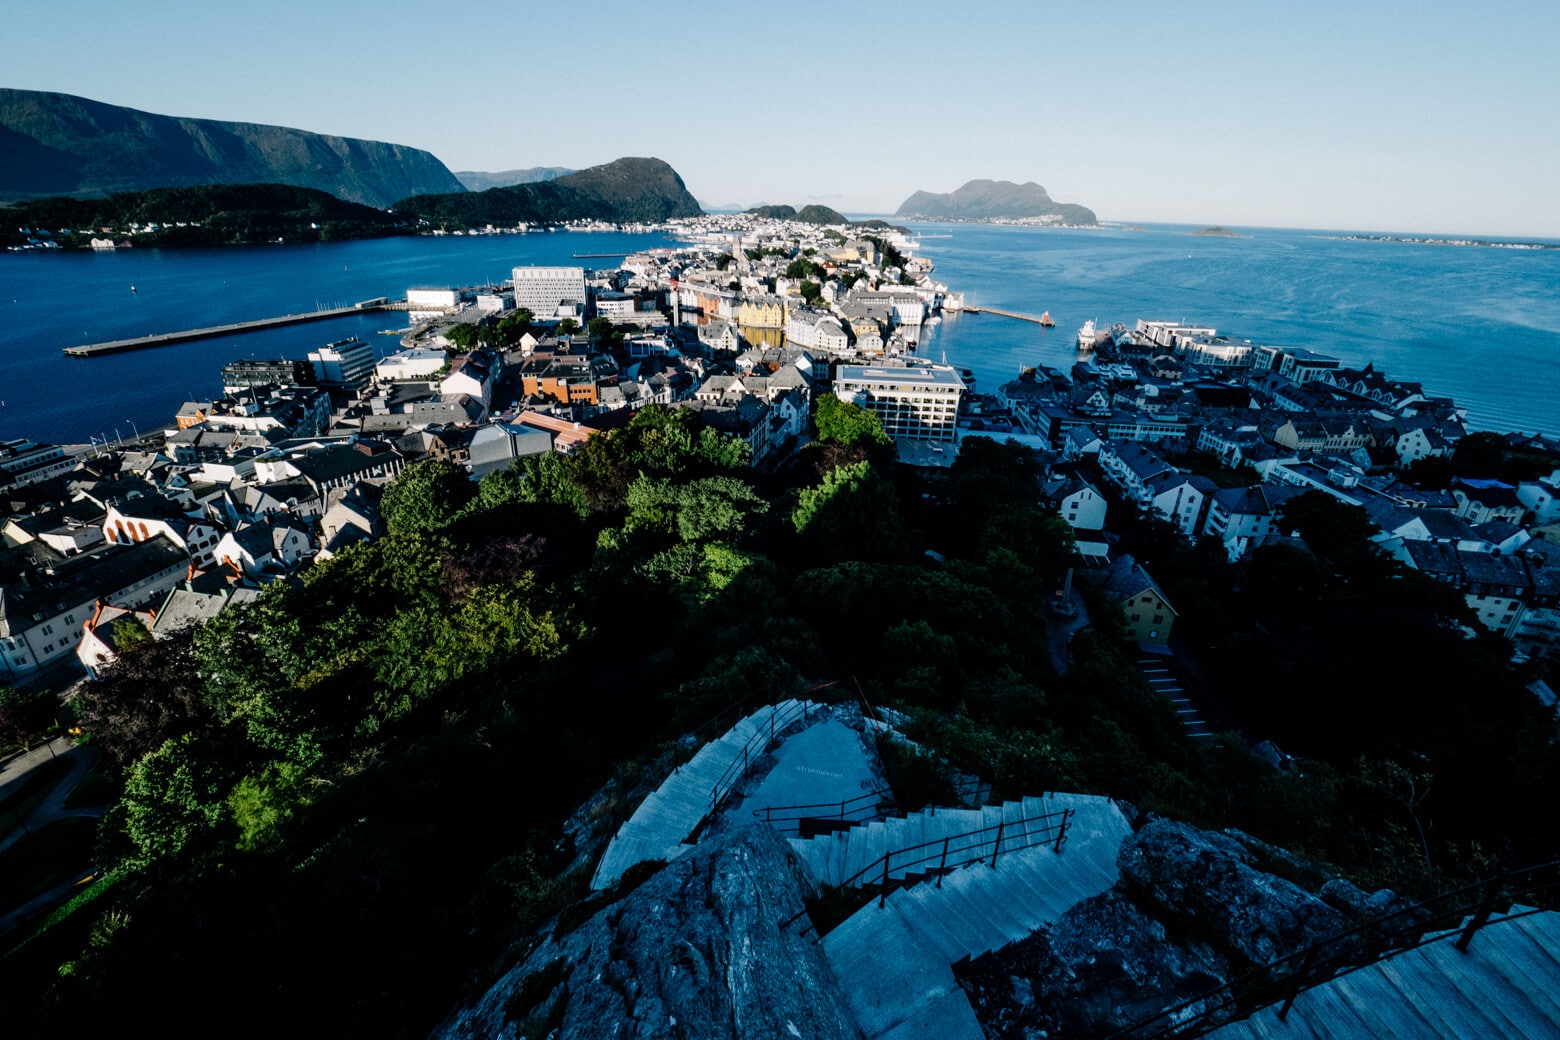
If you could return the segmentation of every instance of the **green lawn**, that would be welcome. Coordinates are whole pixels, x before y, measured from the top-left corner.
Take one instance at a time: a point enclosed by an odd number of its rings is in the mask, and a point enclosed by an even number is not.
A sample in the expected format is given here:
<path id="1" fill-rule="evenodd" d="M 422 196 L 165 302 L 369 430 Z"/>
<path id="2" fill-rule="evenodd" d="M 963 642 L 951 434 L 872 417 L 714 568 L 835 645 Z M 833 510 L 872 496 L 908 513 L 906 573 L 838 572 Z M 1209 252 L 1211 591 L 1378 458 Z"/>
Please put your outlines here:
<path id="1" fill-rule="evenodd" d="M 92 864 L 97 824 L 94 818 L 68 817 L 48 825 L 0 853 L 0 911 L 9 911 L 51 888 L 68 880 Z"/>

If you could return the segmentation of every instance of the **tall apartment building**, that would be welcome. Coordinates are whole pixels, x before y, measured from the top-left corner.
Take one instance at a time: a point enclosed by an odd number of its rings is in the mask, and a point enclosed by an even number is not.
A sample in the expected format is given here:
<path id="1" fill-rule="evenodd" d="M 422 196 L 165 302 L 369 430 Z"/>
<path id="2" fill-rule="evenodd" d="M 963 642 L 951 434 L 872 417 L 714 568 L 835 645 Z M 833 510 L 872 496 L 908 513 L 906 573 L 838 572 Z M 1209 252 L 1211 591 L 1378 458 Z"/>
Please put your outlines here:
<path id="1" fill-rule="evenodd" d="M 513 268 L 514 304 L 516 308 L 526 308 L 539 318 L 552 317 L 563 301 L 575 301 L 583 305 L 587 300 L 584 267 L 545 267 L 531 266 Z"/>
<path id="2" fill-rule="evenodd" d="M 308 360 L 313 366 L 317 385 L 324 389 L 353 390 L 366 386 L 374 372 L 376 360 L 372 346 L 360 340 L 350 339 L 332 343 L 308 353 Z"/>
<path id="3" fill-rule="evenodd" d="M 950 366 L 892 367 L 843 365 L 838 368 L 834 380 L 834 393 L 843 400 L 848 400 L 878 413 L 889 436 L 918 439 L 951 441 L 955 439 L 959 404 L 965 386 L 957 371 Z"/>

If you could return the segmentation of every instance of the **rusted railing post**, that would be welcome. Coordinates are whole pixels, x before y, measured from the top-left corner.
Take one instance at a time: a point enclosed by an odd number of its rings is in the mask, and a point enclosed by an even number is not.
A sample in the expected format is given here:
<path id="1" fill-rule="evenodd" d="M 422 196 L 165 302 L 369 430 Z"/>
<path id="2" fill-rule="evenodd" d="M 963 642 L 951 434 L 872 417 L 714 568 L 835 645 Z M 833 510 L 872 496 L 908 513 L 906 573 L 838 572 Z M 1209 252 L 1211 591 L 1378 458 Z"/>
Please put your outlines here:
<path id="1" fill-rule="evenodd" d="M 1070 809 L 1064 809 L 1053 851 L 1059 854 L 1064 843 L 1069 820 L 1074 811 Z"/>
<path id="2" fill-rule="evenodd" d="M 999 823 L 995 840 L 993 854 L 990 866 L 994 869 L 996 865 L 1001 843 L 1005 821 Z"/>
<path id="3" fill-rule="evenodd" d="M 947 861 L 950 837 L 944 837 L 943 844 L 936 887 L 940 889 L 943 876 L 946 872 L 946 865 Z"/>
<path id="4" fill-rule="evenodd" d="M 880 893 L 880 910 L 886 905 L 886 898 L 889 882 L 889 878 L 891 853 L 886 853 L 883 858 L 883 872 L 882 883 Z"/>
<path id="5" fill-rule="evenodd" d="M 1277 1014 L 1280 1021 L 1284 1021 L 1299 993 L 1317 955 L 1316 948 L 1312 947 L 1307 953 L 1305 958 L 1300 967 L 1290 978 L 1290 984 L 1284 1001 Z"/>
<path id="6" fill-rule="evenodd" d="M 1466 952 L 1474 934 L 1488 922 L 1493 912 L 1490 904 L 1486 902 L 1467 922 L 1454 945 L 1459 952 Z"/>

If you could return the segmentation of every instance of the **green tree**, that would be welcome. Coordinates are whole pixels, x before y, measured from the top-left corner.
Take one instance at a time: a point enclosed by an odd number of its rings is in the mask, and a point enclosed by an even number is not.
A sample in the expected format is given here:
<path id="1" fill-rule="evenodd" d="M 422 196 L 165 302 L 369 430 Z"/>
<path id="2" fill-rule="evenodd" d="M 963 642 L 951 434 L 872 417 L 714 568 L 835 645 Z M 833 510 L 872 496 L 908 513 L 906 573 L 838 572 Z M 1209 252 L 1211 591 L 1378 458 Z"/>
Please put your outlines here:
<path id="1" fill-rule="evenodd" d="M 480 339 L 478 327 L 472 324 L 457 324 L 450 327 L 445 331 L 444 336 L 454 349 L 462 351 L 469 351 L 474 349 L 478 346 Z"/>
<path id="2" fill-rule="evenodd" d="M 571 335 L 580 330 L 580 325 L 574 318 L 564 318 L 559 323 L 557 329 L 558 336 Z"/>
<path id="3" fill-rule="evenodd" d="M 393 534 L 435 531 L 448 525 L 458 516 L 475 494 L 475 487 L 461 468 L 443 459 L 427 459 L 407 468 L 386 487 L 381 504 L 381 513 L 388 531 Z"/>
<path id="4" fill-rule="evenodd" d="M 792 280 L 802 280 L 816 278 L 822 271 L 817 265 L 803 257 L 798 257 L 790 262 L 785 271 L 785 276 Z"/>
<path id="5" fill-rule="evenodd" d="M 484 510 L 516 503 L 544 504 L 561 506 L 581 517 L 588 515 L 589 507 L 586 494 L 576 477 L 576 467 L 572 459 L 560 453 L 550 451 L 525 456 L 517 460 L 507 469 L 489 474 L 480 480 L 478 493 L 479 503 Z"/>
<path id="6" fill-rule="evenodd" d="M 876 473 L 867 460 L 830 470 L 819 485 L 803 489 L 791 517 L 794 528 L 819 551 L 833 558 L 881 559 L 894 557 L 902 551 L 904 538 L 903 523 L 893 485 Z"/>
<path id="7" fill-rule="evenodd" d="M 877 413 L 851 402 L 843 401 L 831 393 L 819 396 L 814 420 L 819 439 L 836 442 L 847 448 L 891 445 L 892 440 L 883 428 L 881 417 Z"/>
<path id="8" fill-rule="evenodd" d="M 768 503 L 746 482 L 730 476 L 717 476 L 677 482 L 642 476 L 631 485 L 627 492 L 628 517 L 625 525 L 629 531 L 651 530 L 673 535 L 684 543 L 714 538 L 730 539 L 742 535 L 754 517 L 767 513 Z"/>
<path id="9" fill-rule="evenodd" d="M 587 330 L 589 338 L 592 343 L 600 345 L 608 342 L 613 338 L 614 326 L 610 318 L 602 317 L 591 318 L 587 325 Z"/>
<path id="10" fill-rule="evenodd" d="M 810 306 L 816 307 L 821 305 L 823 301 L 821 286 L 817 281 L 805 280 L 800 283 L 799 290 L 806 303 Z"/>
<path id="11" fill-rule="evenodd" d="M 120 817 L 126 834 L 143 862 L 176 856 L 198 841 L 209 840 L 227 815 L 225 798 L 233 780 L 224 768 L 192 734 L 169 740 L 136 762 L 127 773 Z"/>
<path id="12" fill-rule="evenodd" d="M 222 721 L 209 698 L 193 652 L 193 630 L 187 629 L 126 651 L 104 670 L 98 681 L 84 685 L 74 702 L 78 720 L 96 747 L 122 768 L 170 740 L 190 734 L 211 735 Z"/>

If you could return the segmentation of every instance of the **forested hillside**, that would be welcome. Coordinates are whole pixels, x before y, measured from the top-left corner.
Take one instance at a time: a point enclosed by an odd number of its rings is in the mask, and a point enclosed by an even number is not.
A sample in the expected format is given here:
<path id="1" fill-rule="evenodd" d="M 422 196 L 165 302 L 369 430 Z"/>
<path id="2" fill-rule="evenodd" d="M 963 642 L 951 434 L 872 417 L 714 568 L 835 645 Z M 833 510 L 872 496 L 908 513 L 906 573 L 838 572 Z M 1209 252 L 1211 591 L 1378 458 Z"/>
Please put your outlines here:
<path id="1" fill-rule="evenodd" d="M 143 643 L 77 702 L 81 724 L 120 770 L 124 793 L 102 826 L 101 855 L 109 877 L 5 958 L 0 975 L 8 1028 L 22 1035 L 199 1028 L 234 1035 L 423 1036 L 459 1000 L 484 990 L 531 928 L 583 895 L 596 850 L 632 807 L 626 795 L 691 751 L 674 740 L 725 710 L 852 676 L 870 701 L 910 712 L 912 734 L 946 758 L 892 763 L 891 777 L 908 796 L 945 797 L 951 766 L 992 778 L 1000 795 L 1062 789 L 1114 794 L 1150 810 L 1205 824 L 1234 825 L 1335 861 L 1346 873 L 1412 891 L 1556 849 L 1548 821 L 1523 812 L 1555 789 L 1551 733 L 1487 643 L 1452 637 L 1459 607 L 1358 553 L 1356 533 L 1321 506 L 1295 521 L 1325 545 L 1322 558 L 1261 554 L 1248 572 L 1168 541 L 1151 520 L 1134 526 L 1130 547 L 1164 567 L 1166 584 L 1203 639 L 1238 710 L 1313 757 L 1302 771 L 1277 772 L 1232 738 L 1194 748 L 1167 702 L 1130 666 L 1111 607 L 1095 598 L 1096 627 L 1073 640 L 1071 668 L 1059 675 L 1047 643 L 1051 602 L 1074 558 L 1069 527 L 1037 502 L 1041 463 L 1030 450 L 973 437 L 941 479 L 900 467 L 875 415 L 824 396 L 817 414 L 819 441 L 781 476 L 756 476 L 742 444 L 701 426 L 693 413 L 651 407 L 570 457 L 548 452 L 474 484 L 450 464 L 424 461 L 398 478 L 383 498 L 388 534 L 315 567 L 300 585 L 273 584 L 252 608 L 223 614 L 186 638 Z"/>

